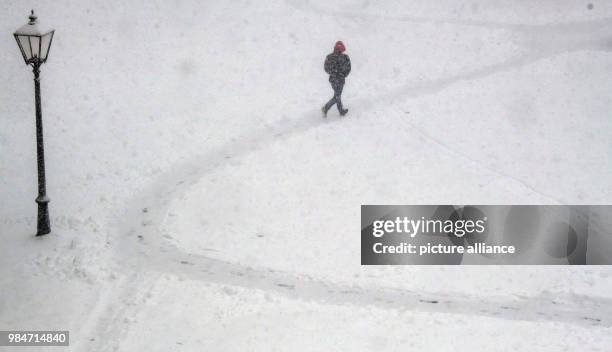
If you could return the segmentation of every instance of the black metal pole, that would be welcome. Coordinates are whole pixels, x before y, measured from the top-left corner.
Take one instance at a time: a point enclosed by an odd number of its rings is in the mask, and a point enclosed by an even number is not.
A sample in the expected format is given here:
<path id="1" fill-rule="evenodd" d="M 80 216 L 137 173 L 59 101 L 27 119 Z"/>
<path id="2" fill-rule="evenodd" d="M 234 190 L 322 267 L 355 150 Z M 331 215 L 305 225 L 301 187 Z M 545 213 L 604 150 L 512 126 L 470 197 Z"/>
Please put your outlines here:
<path id="1" fill-rule="evenodd" d="M 38 177 L 38 196 L 35 201 L 38 205 L 38 220 L 36 237 L 50 233 L 50 222 L 48 208 L 49 199 L 46 194 L 45 164 L 44 155 L 43 130 L 40 91 L 40 63 L 34 63 L 33 66 L 35 89 L 36 121 L 37 157 Z"/>

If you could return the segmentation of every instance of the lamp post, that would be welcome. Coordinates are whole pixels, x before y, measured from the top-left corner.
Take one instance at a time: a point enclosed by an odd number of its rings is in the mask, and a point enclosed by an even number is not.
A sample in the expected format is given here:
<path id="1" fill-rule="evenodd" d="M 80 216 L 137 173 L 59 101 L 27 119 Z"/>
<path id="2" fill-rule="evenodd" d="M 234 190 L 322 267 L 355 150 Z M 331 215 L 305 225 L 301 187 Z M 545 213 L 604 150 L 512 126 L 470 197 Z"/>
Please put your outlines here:
<path id="1" fill-rule="evenodd" d="M 48 208 L 49 199 L 46 194 L 45 166 L 44 155 L 43 130 L 40 91 L 40 66 L 46 62 L 55 30 L 41 31 L 38 26 L 37 18 L 32 10 L 28 23 L 17 30 L 14 35 L 23 57 L 26 64 L 32 66 L 34 75 L 35 95 L 36 121 L 37 158 L 38 178 L 38 196 L 35 201 L 38 205 L 38 220 L 36 237 L 50 233 L 50 222 Z"/>

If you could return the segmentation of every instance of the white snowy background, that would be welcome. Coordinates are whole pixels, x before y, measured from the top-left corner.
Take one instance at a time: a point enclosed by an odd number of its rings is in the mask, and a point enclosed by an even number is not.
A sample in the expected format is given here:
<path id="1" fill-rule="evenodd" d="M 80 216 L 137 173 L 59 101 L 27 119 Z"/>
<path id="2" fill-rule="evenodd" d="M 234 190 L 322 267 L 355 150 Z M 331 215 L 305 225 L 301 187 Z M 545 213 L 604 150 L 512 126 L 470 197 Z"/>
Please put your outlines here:
<path id="1" fill-rule="evenodd" d="M 606 204 L 612 202 L 612 1 L 520 0 L 287 1 L 3 1 L 0 5 L 0 254 L 0 330 L 71 330 L 71 351 L 607 351 L 612 350 L 612 269 L 604 266 L 424 267 L 360 267 L 360 204 Z M 11 33 L 25 22 L 32 7 L 42 23 L 57 29 L 48 63 L 41 69 L 48 186 L 53 234 L 35 239 L 36 175 L 33 84 L 31 70 L 24 65 Z M 321 64 L 338 39 L 344 40 L 353 65 L 343 96 L 349 114 L 341 119 L 334 110 L 323 120 L 319 108 L 332 94 Z"/>

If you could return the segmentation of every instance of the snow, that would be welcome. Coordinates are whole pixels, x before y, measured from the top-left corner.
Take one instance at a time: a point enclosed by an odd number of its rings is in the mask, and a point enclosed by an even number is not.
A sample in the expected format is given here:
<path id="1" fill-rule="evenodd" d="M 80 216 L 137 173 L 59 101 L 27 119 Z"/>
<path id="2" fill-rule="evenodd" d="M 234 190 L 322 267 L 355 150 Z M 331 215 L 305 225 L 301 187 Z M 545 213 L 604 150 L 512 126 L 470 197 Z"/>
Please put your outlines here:
<path id="1" fill-rule="evenodd" d="M 30 1 L 4 4 L 0 61 L 4 95 L 0 93 L 0 237 L 0 329 L 71 330 L 71 351 L 312 350 L 549 350 L 596 351 L 611 346 L 612 270 L 607 267 L 360 267 L 360 204 L 607 204 L 612 200 L 610 181 L 612 57 L 612 4 L 546 0 L 536 2 L 496 1 L 334 1 L 200 2 L 182 0 L 173 2 Z M 25 22 L 32 6 L 41 21 L 57 29 L 48 60 L 41 70 L 48 185 L 53 233 L 43 238 L 34 238 L 36 192 L 32 78 L 10 34 Z M 342 96 L 350 114 L 341 119 L 333 109 L 324 121 L 318 108 L 332 95 L 321 62 L 338 38 L 345 42 L 354 67 Z"/>
<path id="2" fill-rule="evenodd" d="M 203 288 L 201 283 L 188 280 L 181 281 L 164 275 L 151 290 L 152 298 L 144 303 L 147 308 L 137 317 L 136 328 L 127 333 L 124 346 L 126 350 L 158 350 L 159 340 L 165 341 L 166 346 L 178 350 L 268 351 L 335 350 L 367 351 L 388 350 L 431 350 L 433 345 L 438 351 L 475 350 L 484 349 L 500 351 L 545 350 L 582 350 L 583 346 L 609 346 L 612 342 L 610 334 L 589 328 L 577 327 L 567 331 L 567 327 L 556 323 L 540 323 L 537 327 L 522 321 L 510 321 L 476 316 L 407 311 L 399 309 L 382 309 L 372 306 L 323 305 L 277 297 L 262 291 L 212 285 Z M 168 337 L 168 331 L 175 331 L 175 321 L 188 321 L 188 328 Z M 194 296 L 210 303 L 206 305 L 191 305 Z M 211 337 L 194 336 L 194 331 L 206 331 Z M 146 324 L 153 321 L 157 324 Z"/>

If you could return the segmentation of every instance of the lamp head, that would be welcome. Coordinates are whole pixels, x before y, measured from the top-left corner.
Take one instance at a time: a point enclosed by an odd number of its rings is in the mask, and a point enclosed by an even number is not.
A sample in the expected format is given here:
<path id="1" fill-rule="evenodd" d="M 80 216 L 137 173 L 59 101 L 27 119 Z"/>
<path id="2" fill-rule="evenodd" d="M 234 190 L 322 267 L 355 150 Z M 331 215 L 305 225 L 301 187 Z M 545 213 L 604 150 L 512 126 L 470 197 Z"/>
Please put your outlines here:
<path id="1" fill-rule="evenodd" d="M 26 64 L 42 64 L 47 60 L 54 33 L 54 29 L 45 30 L 41 30 L 38 19 L 33 10 L 29 16 L 29 22 L 15 31 L 14 35 L 23 57 Z"/>

